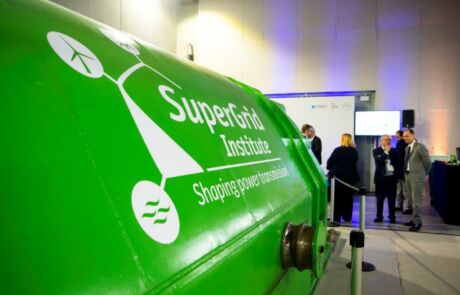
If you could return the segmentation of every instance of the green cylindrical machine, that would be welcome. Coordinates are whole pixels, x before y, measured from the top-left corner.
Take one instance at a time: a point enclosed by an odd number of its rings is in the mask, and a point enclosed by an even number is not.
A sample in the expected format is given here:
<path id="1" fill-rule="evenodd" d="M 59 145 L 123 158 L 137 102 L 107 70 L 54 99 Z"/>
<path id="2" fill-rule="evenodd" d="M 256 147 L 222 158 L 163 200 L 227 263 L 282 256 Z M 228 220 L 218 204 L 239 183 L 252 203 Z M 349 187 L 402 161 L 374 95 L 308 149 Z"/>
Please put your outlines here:
<path id="1" fill-rule="evenodd" d="M 328 247 L 326 241 L 326 182 L 299 132 L 279 106 L 267 99 L 257 90 L 166 53 L 140 40 L 48 2 L 8 0 L 0 2 L 0 56 L 2 96 L 0 109 L 2 166 L 0 216 L 2 235 L 0 246 L 0 294 L 306 294 L 312 291 L 322 272 Z"/>

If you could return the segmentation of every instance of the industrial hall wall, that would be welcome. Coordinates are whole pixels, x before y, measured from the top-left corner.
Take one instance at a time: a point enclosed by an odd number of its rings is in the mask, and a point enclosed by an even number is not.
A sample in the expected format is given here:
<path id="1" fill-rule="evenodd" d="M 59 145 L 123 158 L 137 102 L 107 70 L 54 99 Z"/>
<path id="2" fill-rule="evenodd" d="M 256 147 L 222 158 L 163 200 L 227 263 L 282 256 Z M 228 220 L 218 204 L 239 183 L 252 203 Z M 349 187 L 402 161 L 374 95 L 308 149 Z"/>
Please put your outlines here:
<path id="1" fill-rule="evenodd" d="M 177 55 L 185 57 L 188 43 L 194 44 L 196 62 L 255 86 L 267 93 L 376 90 L 376 110 L 392 110 L 415 109 L 417 139 L 426 144 L 431 154 L 455 154 L 455 147 L 459 145 L 460 107 L 460 50 L 460 1 L 452 0 L 443 1 L 431 0 L 260 0 L 250 1 L 200 0 L 195 6 L 183 5 L 178 7 Z"/>
<path id="2" fill-rule="evenodd" d="M 455 130 L 460 124 L 460 82 L 460 26 L 460 19 L 456 16 L 460 8 L 460 2 L 455 0 L 438 1 L 434 0 L 247 0 L 153 1 L 103 1 L 53 0 L 63 5 L 116 27 L 121 26 L 125 30 L 185 58 L 189 44 L 193 45 L 195 62 L 254 86 L 266 93 L 273 93 L 376 90 L 376 110 L 391 110 L 414 109 L 417 138 L 426 144 L 432 155 L 454 154 L 460 140 L 460 133 Z M 161 18 L 141 17 L 161 11 Z M 129 26 L 129 22 L 136 22 L 137 26 Z M 143 10 L 143 14 L 136 15 L 137 10 Z M 154 1 L 159 8 L 153 8 Z M 152 28 L 146 33 L 145 28 Z"/>

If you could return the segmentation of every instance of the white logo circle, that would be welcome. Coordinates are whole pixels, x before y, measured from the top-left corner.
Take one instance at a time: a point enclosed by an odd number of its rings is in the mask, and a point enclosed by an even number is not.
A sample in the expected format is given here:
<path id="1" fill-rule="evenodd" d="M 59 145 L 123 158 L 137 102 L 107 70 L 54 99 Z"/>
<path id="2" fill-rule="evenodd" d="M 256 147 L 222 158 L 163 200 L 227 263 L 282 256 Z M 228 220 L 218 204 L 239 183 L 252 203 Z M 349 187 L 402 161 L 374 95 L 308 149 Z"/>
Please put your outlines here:
<path id="1" fill-rule="evenodd" d="M 150 181 L 144 180 L 137 183 L 133 189 L 132 194 L 132 205 L 135 216 L 141 227 L 147 235 L 157 242 L 164 244 L 169 244 L 175 241 L 179 233 L 180 224 L 176 209 L 172 201 L 166 192 L 156 184 Z"/>
<path id="2" fill-rule="evenodd" d="M 99 28 L 102 33 L 118 46 L 134 55 L 138 55 L 140 54 L 139 50 L 135 47 L 136 42 L 133 39 L 126 35 L 120 32 L 113 29 L 103 28 Z"/>
<path id="3" fill-rule="evenodd" d="M 71 37 L 59 32 L 48 32 L 47 37 L 48 41 L 52 48 L 60 58 L 75 70 L 86 76 L 93 78 L 100 78 L 104 73 L 102 65 L 98 58 L 85 46 Z"/>

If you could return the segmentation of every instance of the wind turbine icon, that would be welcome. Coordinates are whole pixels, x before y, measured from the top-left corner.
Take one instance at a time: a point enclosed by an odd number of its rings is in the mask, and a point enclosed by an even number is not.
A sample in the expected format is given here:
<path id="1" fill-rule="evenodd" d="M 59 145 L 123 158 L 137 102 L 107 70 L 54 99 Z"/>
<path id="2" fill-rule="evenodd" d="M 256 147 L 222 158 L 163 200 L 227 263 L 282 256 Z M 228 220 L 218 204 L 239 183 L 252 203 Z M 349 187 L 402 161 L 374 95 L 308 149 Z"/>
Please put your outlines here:
<path id="1" fill-rule="evenodd" d="M 103 74 L 103 68 L 101 63 L 97 57 L 84 45 L 72 38 L 62 33 L 56 32 L 49 32 L 47 35 L 48 42 L 59 57 L 75 70 L 88 77 L 95 78 L 100 78 Z"/>
<path id="2" fill-rule="evenodd" d="M 83 57 L 87 58 L 88 59 L 94 60 L 95 59 L 77 50 L 70 44 L 61 36 L 59 37 L 73 50 L 73 54 L 70 60 L 70 61 L 74 61 L 76 57 L 77 58 L 79 59 L 81 63 L 84 67 L 87 72 L 87 73 L 91 74 L 91 70 L 90 69 L 87 65 L 83 59 Z"/>
<path id="3" fill-rule="evenodd" d="M 139 62 L 129 68 L 116 79 L 104 73 L 102 65 L 98 58 L 85 46 L 74 38 L 59 32 L 49 32 L 46 37 L 52 48 L 61 59 L 74 69 L 84 75 L 93 78 L 98 78 L 103 75 L 117 85 L 139 132 L 154 163 L 158 168 L 162 176 L 160 184 L 155 183 L 150 180 L 140 180 L 134 185 L 131 195 L 131 202 L 135 217 L 143 230 L 149 237 L 162 244 L 169 244 L 175 241 L 179 233 L 180 227 L 179 217 L 173 201 L 165 190 L 166 181 L 170 178 L 205 172 L 203 168 L 144 112 L 129 95 L 123 85 L 127 78 L 141 68 L 146 68 L 164 78 L 180 89 L 179 85 L 155 69 L 146 64 L 138 57 L 140 51 L 133 45 L 137 44 L 131 38 L 113 29 L 100 28 L 101 32 L 117 45 L 126 51 L 136 56 Z"/>

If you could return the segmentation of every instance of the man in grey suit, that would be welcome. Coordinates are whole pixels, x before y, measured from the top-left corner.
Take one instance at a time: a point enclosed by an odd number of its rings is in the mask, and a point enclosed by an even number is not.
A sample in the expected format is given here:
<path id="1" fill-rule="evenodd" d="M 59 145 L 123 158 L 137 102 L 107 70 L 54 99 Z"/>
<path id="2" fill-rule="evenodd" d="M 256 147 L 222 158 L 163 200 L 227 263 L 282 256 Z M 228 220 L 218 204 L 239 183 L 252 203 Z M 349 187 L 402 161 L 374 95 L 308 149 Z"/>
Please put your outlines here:
<path id="1" fill-rule="evenodd" d="M 403 134 L 403 137 L 407 145 L 405 153 L 404 169 L 405 173 L 406 193 L 407 198 L 411 201 L 413 211 L 412 216 L 412 220 L 404 225 L 410 226 L 410 231 L 419 231 L 422 225 L 422 221 L 420 215 L 420 211 L 422 204 L 423 193 L 425 188 L 425 180 L 431 165 L 431 161 L 427 149 L 424 144 L 418 143 L 415 139 L 415 132 L 411 129 L 406 129 Z"/>

